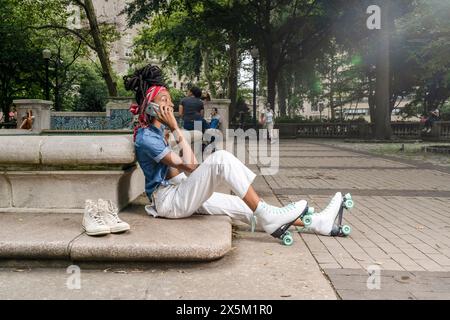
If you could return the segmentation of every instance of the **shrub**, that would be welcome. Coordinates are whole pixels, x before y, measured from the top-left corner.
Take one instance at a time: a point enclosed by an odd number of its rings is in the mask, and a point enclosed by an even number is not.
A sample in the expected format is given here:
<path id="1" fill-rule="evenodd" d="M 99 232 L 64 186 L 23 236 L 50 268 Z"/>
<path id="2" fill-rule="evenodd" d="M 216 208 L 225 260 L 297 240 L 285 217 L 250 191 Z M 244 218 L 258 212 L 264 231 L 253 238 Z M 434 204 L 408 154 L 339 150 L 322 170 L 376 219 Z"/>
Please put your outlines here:
<path id="1" fill-rule="evenodd" d="M 105 111 L 108 95 L 108 91 L 106 85 L 102 79 L 91 78 L 83 80 L 80 84 L 79 95 L 75 99 L 75 111 L 92 112 L 100 112 Z"/>

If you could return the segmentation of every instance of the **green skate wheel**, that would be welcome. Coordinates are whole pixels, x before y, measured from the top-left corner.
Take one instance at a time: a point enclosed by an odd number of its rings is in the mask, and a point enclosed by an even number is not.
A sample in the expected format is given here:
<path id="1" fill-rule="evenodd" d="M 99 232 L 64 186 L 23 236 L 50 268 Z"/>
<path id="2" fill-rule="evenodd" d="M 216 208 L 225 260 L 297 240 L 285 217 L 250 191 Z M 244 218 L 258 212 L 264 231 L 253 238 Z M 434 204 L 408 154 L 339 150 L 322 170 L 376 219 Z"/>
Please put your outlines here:
<path id="1" fill-rule="evenodd" d="M 293 243 L 293 237 L 290 235 L 286 235 L 288 236 L 284 236 L 282 242 L 283 240 L 283 244 L 286 246 L 291 246 Z"/>
<path id="2" fill-rule="evenodd" d="M 311 225 L 312 223 L 312 219 L 314 219 L 310 216 L 307 216 L 303 217 L 302 221 L 305 227 L 307 227 Z"/>
<path id="3" fill-rule="evenodd" d="M 352 195 L 349 193 L 347 194 L 343 197 L 347 200 L 352 200 Z"/>
<path id="4" fill-rule="evenodd" d="M 292 233 L 290 231 L 286 231 L 284 236 L 292 236 Z"/>
<path id="5" fill-rule="evenodd" d="M 309 207 L 308 210 L 307 215 L 311 215 L 315 213 L 315 208 L 313 207 Z"/>
<path id="6" fill-rule="evenodd" d="M 345 203 L 345 207 L 348 209 L 352 209 L 354 206 L 354 201 L 352 200 L 346 200 Z"/>
<path id="7" fill-rule="evenodd" d="M 308 228 L 302 227 L 296 227 L 296 231 L 300 233 L 305 232 L 307 229 Z"/>
<path id="8" fill-rule="evenodd" d="M 345 225 L 342 227 L 342 231 L 343 235 L 347 237 L 348 236 L 351 234 L 351 227 L 347 225 Z"/>

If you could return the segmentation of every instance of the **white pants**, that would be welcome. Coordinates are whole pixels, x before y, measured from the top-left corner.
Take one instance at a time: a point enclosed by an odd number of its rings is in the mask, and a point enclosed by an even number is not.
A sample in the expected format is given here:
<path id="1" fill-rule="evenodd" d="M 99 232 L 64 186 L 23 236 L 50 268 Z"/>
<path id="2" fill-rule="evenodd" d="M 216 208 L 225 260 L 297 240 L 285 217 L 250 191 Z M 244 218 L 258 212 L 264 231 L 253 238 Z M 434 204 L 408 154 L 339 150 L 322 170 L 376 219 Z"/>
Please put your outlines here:
<path id="1" fill-rule="evenodd" d="M 274 124 L 273 122 L 271 123 L 267 123 L 267 128 L 269 136 L 270 139 L 274 139 Z"/>
<path id="2" fill-rule="evenodd" d="M 217 151 L 211 155 L 188 177 L 182 174 L 169 180 L 170 186 L 159 187 L 156 191 L 154 195 L 157 214 L 160 217 L 174 219 L 186 218 L 197 212 L 199 213 L 215 215 L 227 215 L 235 219 L 251 224 L 252 210 L 247 206 L 243 200 L 256 176 L 256 175 L 232 154 L 226 151 Z M 237 196 L 214 192 L 220 186 L 224 184 L 229 186 Z"/>

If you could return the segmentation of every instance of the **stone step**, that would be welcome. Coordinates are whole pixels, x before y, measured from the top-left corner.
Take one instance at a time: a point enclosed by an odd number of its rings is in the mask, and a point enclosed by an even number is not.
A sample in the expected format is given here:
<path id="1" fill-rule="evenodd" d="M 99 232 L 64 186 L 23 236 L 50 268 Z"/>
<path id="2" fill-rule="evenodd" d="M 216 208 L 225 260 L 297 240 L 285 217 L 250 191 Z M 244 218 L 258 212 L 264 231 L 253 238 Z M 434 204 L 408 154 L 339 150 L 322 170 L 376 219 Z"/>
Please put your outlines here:
<path id="1" fill-rule="evenodd" d="M 81 230 L 82 215 L 75 213 L 0 213 L 0 263 L 10 260 L 46 260 L 80 262 L 121 262 L 210 261 L 220 259 L 231 250 L 232 238 L 231 220 L 224 216 L 205 216 L 197 215 L 188 219 L 178 220 L 155 219 L 147 215 L 142 205 L 133 205 L 121 212 L 120 217 L 131 225 L 131 231 L 124 234 L 110 235 L 102 237 L 89 237 Z"/>

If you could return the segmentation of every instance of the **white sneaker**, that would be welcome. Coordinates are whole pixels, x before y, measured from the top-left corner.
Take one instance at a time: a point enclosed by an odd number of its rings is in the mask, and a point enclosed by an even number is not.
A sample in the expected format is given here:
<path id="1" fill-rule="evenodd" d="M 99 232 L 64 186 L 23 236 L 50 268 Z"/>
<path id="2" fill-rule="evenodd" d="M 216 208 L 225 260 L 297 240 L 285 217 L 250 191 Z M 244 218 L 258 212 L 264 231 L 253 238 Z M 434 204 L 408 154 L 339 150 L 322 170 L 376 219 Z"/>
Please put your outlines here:
<path id="1" fill-rule="evenodd" d="M 111 232 L 109 227 L 104 220 L 102 216 L 98 211 L 97 203 L 91 200 L 86 200 L 84 213 L 82 225 L 85 230 L 87 235 L 92 236 L 99 236 L 108 234 Z"/>
<path id="2" fill-rule="evenodd" d="M 261 201 L 258 206 L 255 212 L 256 217 L 259 225 L 263 227 L 264 231 L 279 239 L 281 235 L 278 234 L 279 229 L 284 226 L 289 224 L 293 224 L 304 212 L 307 206 L 307 201 L 302 201 L 294 203 L 282 208 L 275 207 Z"/>
<path id="3" fill-rule="evenodd" d="M 311 216 L 312 222 L 308 229 L 318 234 L 327 236 L 331 235 L 335 221 L 343 204 L 343 198 L 342 193 L 338 192 L 332 199 L 328 206 L 322 211 L 318 213 L 316 213 Z"/>
<path id="4" fill-rule="evenodd" d="M 112 202 L 108 200 L 108 201 L 99 198 L 98 203 L 98 208 L 99 212 L 103 217 L 106 223 L 109 227 L 112 233 L 122 233 L 130 230 L 130 225 L 119 218 L 118 214 L 119 210 Z"/>

